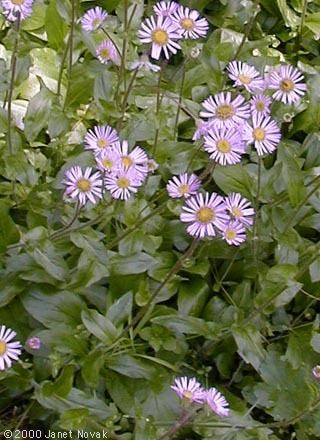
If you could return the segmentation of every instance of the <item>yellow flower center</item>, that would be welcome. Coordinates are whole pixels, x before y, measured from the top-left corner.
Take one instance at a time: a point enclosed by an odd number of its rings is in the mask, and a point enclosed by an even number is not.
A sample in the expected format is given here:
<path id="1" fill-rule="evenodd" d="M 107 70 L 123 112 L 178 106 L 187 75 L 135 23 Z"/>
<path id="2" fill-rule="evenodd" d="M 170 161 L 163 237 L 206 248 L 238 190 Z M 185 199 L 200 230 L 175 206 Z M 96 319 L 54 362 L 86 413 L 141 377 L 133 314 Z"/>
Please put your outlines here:
<path id="1" fill-rule="evenodd" d="M 231 105 L 227 104 L 225 104 L 218 106 L 216 109 L 216 116 L 217 116 L 222 119 L 227 119 L 233 116 L 235 112 L 233 107 Z"/>
<path id="2" fill-rule="evenodd" d="M 238 218 L 242 216 L 242 212 L 240 208 L 238 207 L 233 207 L 232 209 L 232 213 L 234 217 Z"/>
<path id="3" fill-rule="evenodd" d="M 288 93 L 292 91 L 293 90 L 295 85 L 293 81 L 289 79 L 283 79 L 280 84 L 280 89 L 284 92 Z"/>
<path id="4" fill-rule="evenodd" d="M 231 148 L 231 146 L 229 142 L 225 139 L 221 139 L 217 142 L 216 146 L 220 153 L 226 153 L 230 152 Z"/>
<path id="5" fill-rule="evenodd" d="M 11 3 L 15 5 L 23 5 L 25 1 L 26 0 L 11 0 Z"/>
<path id="6" fill-rule="evenodd" d="M 0 341 L 0 356 L 4 355 L 6 353 L 7 349 L 7 345 L 4 341 Z"/>
<path id="7" fill-rule="evenodd" d="M 109 49 L 108 48 L 104 48 L 100 50 L 100 56 L 105 59 L 109 59 L 110 55 Z"/>
<path id="8" fill-rule="evenodd" d="M 98 139 L 97 144 L 98 147 L 102 149 L 106 148 L 108 145 L 108 141 L 106 139 L 102 138 L 100 139 Z"/>
<path id="9" fill-rule="evenodd" d="M 183 393 L 184 398 L 189 399 L 187 400 L 192 400 L 193 395 L 192 391 L 187 390 L 186 389 Z"/>
<path id="10" fill-rule="evenodd" d="M 181 196 L 185 196 L 184 195 L 189 193 L 190 189 L 188 184 L 181 184 L 179 188 L 179 194 L 180 192 Z"/>
<path id="11" fill-rule="evenodd" d="M 232 229 L 228 229 L 225 233 L 225 237 L 229 240 L 231 240 L 235 239 L 237 235 L 236 231 Z"/>
<path id="12" fill-rule="evenodd" d="M 181 27 L 186 30 L 189 31 L 193 29 L 194 27 L 194 21 L 192 19 L 188 18 L 185 18 L 180 21 L 180 23 Z"/>
<path id="13" fill-rule="evenodd" d="M 123 157 L 122 158 L 122 163 L 124 167 L 128 168 L 132 166 L 133 165 L 133 161 L 129 156 L 125 156 Z"/>
<path id="14" fill-rule="evenodd" d="M 92 23 L 93 27 L 96 28 L 100 26 L 101 22 L 101 20 L 97 18 L 95 18 Z"/>
<path id="15" fill-rule="evenodd" d="M 169 39 L 167 31 L 166 31 L 162 29 L 157 29 L 152 32 L 152 41 L 157 44 L 162 46 L 166 44 L 167 43 Z"/>
<path id="16" fill-rule="evenodd" d="M 265 105 L 263 101 L 257 101 L 255 105 L 256 106 L 256 110 L 259 111 L 263 111 L 265 109 Z"/>
<path id="17" fill-rule="evenodd" d="M 88 179 L 82 178 L 77 182 L 77 185 L 78 189 L 82 192 L 86 192 L 90 191 L 91 187 L 91 183 Z"/>
<path id="18" fill-rule="evenodd" d="M 256 141 L 263 141 L 265 138 L 265 130 L 262 128 L 255 128 L 253 131 L 253 136 Z"/>
<path id="19" fill-rule="evenodd" d="M 243 74 L 240 74 L 238 77 L 238 78 L 242 83 L 246 85 L 251 83 L 252 80 L 253 79 L 248 76 Z"/>
<path id="20" fill-rule="evenodd" d="M 196 214 L 196 217 L 199 222 L 205 224 L 210 223 L 214 218 L 215 217 L 213 209 L 212 209 L 208 207 L 201 207 Z"/>
<path id="21" fill-rule="evenodd" d="M 130 186 L 130 182 L 126 177 L 122 176 L 123 177 L 119 177 L 117 181 L 118 187 L 122 189 L 126 189 Z"/>
<path id="22" fill-rule="evenodd" d="M 108 169 L 111 169 L 113 165 L 113 162 L 109 159 L 104 159 L 102 162 L 103 166 Z"/>

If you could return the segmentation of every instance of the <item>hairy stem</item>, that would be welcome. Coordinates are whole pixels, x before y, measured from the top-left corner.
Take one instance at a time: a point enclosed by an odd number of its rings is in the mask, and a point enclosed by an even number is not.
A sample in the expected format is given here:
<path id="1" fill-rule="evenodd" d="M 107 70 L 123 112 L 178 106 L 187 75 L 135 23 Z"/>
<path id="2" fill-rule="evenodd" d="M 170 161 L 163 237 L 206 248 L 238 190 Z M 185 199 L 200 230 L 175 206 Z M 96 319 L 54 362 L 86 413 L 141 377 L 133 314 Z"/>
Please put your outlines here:
<path id="1" fill-rule="evenodd" d="M 158 440 L 173 439 L 180 430 L 182 427 L 186 426 L 194 415 L 195 413 L 194 411 L 188 412 L 184 411 L 176 422 L 166 433 L 161 436 Z"/>
<path id="2" fill-rule="evenodd" d="M 21 17 L 19 12 L 16 23 L 16 34 L 11 59 L 11 74 L 8 94 L 7 99 L 7 111 L 8 131 L 7 133 L 8 149 L 11 156 L 13 154 L 12 135 L 11 131 L 12 127 L 12 120 L 11 122 L 12 114 L 12 101 L 14 85 L 16 69 L 17 57 L 19 38 L 20 34 L 21 22 Z"/>
<path id="3" fill-rule="evenodd" d="M 255 0 L 254 3 L 254 10 L 252 14 L 251 18 L 248 23 L 244 32 L 243 37 L 234 56 L 235 61 L 239 56 L 243 48 L 245 43 L 248 38 L 251 31 L 257 15 L 259 11 L 259 0 Z"/>
<path id="4" fill-rule="evenodd" d="M 62 228 L 52 233 L 49 237 L 49 239 L 54 239 L 57 237 L 59 237 L 59 235 L 70 228 L 74 223 L 78 217 L 81 207 L 79 200 L 76 205 L 75 211 L 74 214 L 69 223 Z"/>
<path id="5" fill-rule="evenodd" d="M 180 111 L 181 106 L 182 102 L 183 92 L 185 78 L 186 72 L 186 68 L 185 63 L 183 63 L 183 67 L 181 81 L 179 93 L 178 105 L 177 110 L 175 121 L 174 130 L 174 138 L 177 139 L 178 135 L 178 126 Z"/>

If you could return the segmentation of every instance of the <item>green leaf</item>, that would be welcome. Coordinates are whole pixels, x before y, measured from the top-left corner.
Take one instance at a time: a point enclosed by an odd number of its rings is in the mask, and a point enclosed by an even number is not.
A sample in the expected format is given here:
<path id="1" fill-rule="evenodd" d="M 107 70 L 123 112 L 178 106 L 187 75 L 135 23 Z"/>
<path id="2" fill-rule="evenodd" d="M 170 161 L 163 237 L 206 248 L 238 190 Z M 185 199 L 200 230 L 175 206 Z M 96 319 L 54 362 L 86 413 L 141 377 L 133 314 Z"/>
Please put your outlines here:
<path id="1" fill-rule="evenodd" d="M 290 143 L 285 141 L 280 144 L 278 151 L 278 157 L 282 163 L 282 177 L 286 183 L 290 201 L 292 206 L 296 207 L 306 196 L 306 189 L 304 183 L 303 175 L 299 163 L 293 155 L 292 147 Z"/>
<path id="2" fill-rule="evenodd" d="M 34 140 L 43 128 L 47 127 L 51 111 L 51 107 L 53 95 L 45 86 L 42 86 L 41 91 L 37 94 L 30 100 L 24 122 L 25 122 L 25 134 L 28 141 L 31 142 Z"/>
<path id="3" fill-rule="evenodd" d="M 48 40 L 49 45 L 53 48 L 58 50 L 64 46 L 64 39 L 66 35 L 68 28 L 66 23 L 60 15 L 57 9 L 56 0 L 52 0 L 49 4 L 46 11 L 45 20 L 45 26 L 47 34 Z"/>
<path id="4" fill-rule="evenodd" d="M 207 283 L 203 279 L 199 278 L 195 278 L 187 282 L 182 282 L 180 285 L 178 297 L 178 309 L 180 314 L 184 315 L 199 316 L 203 307 L 204 306 L 209 294 L 209 288 Z"/>
<path id="5" fill-rule="evenodd" d="M 235 339 L 238 349 L 238 353 L 246 362 L 251 364 L 256 370 L 258 370 L 265 356 L 265 351 L 262 345 L 262 337 L 260 332 L 256 328 L 253 324 L 249 324 L 244 328 L 237 326 L 232 326 L 232 333 Z"/>
<path id="6" fill-rule="evenodd" d="M 128 257 L 119 255 L 113 252 L 109 252 L 110 260 L 110 273 L 113 275 L 126 275 L 137 274 L 146 272 L 150 269 L 155 265 L 156 261 L 153 257 L 143 252 L 137 253 Z"/>
<path id="7" fill-rule="evenodd" d="M 69 365 L 65 367 L 58 378 L 55 382 L 48 382 L 44 384 L 43 389 L 43 394 L 48 395 L 55 394 L 62 397 L 66 397 L 71 391 L 74 378 L 74 366 Z"/>
<path id="8" fill-rule="evenodd" d="M 196 334 L 209 337 L 214 335 L 215 327 L 213 323 L 209 323 L 201 319 L 188 316 L 165 315 L 163 316 L 159 316 L 152 319 L 151 318 L 151 322 L 168 328 L 176 331 L 180 333 L 191 334 Z"/>
<path id="9" fill-rule="evenodd" d="M 20 235 L 18 230 L 15 224 L 9 214 L 9 208 L 8 204 L 4 201 L 0 201 L 0 252 L 4 252 L 8 245 L 15 243 L 19 241 Z"/>
<path id="10" fill-rule="evenodd" d="M 319 257 L 309 266 L 309 270 L 311 281 L 314 283 L 320 281 L 320 257 Z"/>
<path id="11" fill-rule="evenodd" d="M 306 19 L 305 17 L 304 25 L 310 29 L 314 34 L 320 34 L 320 12 L 314 12 L 311 14 L 307 15 Z"/>
<path id="12" fill-rule="evenodd" d="M 217 185 L 226 193 L 235 192 L 239 192 L 244 196 L 250 199 L 252 198 L 252 189 L 254 185 L 250 176 L 243 165 L 234 165 L 229 167 L 217 166 L 216 167 L 213 174 L 213 178 Z"/>
<path id="13" fill-rule="evenodd" d="M 48 240 L 45 242 L 41 243 L 41 245 L 32 250 L 28 251 L 28 254 L 34 259 L 36 263 L 46 271 L 51 276 L 59 281 L 65 280 L 68 274 L 68 267 L 64 259 L 57 251 L 53 244 Z"/>
<path id="14" fill-rule="evenodd" d="M 128 292 L 123 295 L 113 304 L 111 306 L 107 311 L 106 317 L 116 326 L 123 322 L 127 321 L 129 316 L 131 315 L 133 303 L 133 296 L 132 292 Z"/>
<path id="15" fill-rule="evenodd" d="M 78 325 L 81 322 L 80 317 L 81 312 L 84 308 L 85 304 L 78 295 L 71 292 L 65 291 L 57 293 L 52 293 L 52 288 L 48 294 L 44 289 L 42 290 L 34 288 L 23 294 L 22 299 L 23 305 L 30 315 L 47 327 L 53 327 L 60 323 L 63 324 L 69 324 L 74 327 Z"/>
<path id="16" fill-rule="evenodd" d="M 289 27 L 293 29 L 300 25 L 300 19 L 298 15 L 289 7 L 286 1 L 287 0 L 276 0 L 278 6 L 284 21 L 287 27 Z"/>
<path id="17" fill-rule="evenodd" d="M 108 368 L 128 377 L 135 378 L 152 379 L 155 375 L 157 370 L 148 361 L 134 358 L 133 356 L 124 354 L 120 356 L 115 356 L 108 358 L 107 363 Z"/>
<path id="18" fill-rule="evenodd" d="M 119 334 L 116 328 L 110 320 L 106 317 L 102 315 L 95 310 L 87 309 L 89 310 L 83 310 L 81 314 L 82 321 L 86 328 L 91 333 L 104 343 L 107 345 L 111 345 L 114 340 L 116 339 Z"/>

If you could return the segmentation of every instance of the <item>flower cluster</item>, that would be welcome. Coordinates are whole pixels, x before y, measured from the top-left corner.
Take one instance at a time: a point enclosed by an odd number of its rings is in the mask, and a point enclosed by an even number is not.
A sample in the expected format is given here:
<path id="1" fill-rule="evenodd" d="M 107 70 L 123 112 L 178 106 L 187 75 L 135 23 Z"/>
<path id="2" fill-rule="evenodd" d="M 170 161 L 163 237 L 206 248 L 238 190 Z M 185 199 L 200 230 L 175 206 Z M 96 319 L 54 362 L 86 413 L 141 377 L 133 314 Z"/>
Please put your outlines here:
<path id="1" fill-rule="evenodd" d="M 268 72 L 263 76 L 252 66 L 240 61 L 233 61 L 227 65 L 228 75 L 236 87 L 240 87 L 247 93 L 252 95 L 248 102 L 242 94 L 233 96 L 231 92 L 221 92 L 208 98 L 203 102 L 200 117 L 205 118 L 198 121 L 197 128 L 192 140 L 204 139 L 204 150 L 209 153 L 210 159 L 222 165 L 232 165 L 240 162 L 249 145 L 253 144 L 259 156 L 271 153 L 277 148 L 281 138 L 280 128 L 275 120 L 270 117 L 272 99 L 288 104 L 296 104 L 306 91 L 306 86 L 303 82 L 303 76 L 298 69 L 288 65 L 283 65 L 279 68 Z"/>
<path id="2" fill-rule="evenodd" d="M 215 193 L 209 194 L 208 192 L 202 193 L 198 192 L 201 186 L 201 182 L 197 175 L 184 173 L 174 177 L 167 183 L 167 190 L 170 197 L 175 198 L 182 198 L 186 199 L 180 217 L 181 221 L 189 224 L 187 231 L 190 235 L 199 238 L 218 235 L 230 245 L 239 245 L 246 240 L 246 228 L 250 227 L 253 223 L 254 211 L 249 201 L 238 193 L 231 193 L 227 197 L 223 197 Z"/>
<path id="3" fill-rule="evenodd" d="M 24 20 L 32 14 L 32 9 L 34 0 L 0 0 L 0 4 L 3 10 L 4 16 L 10 21 L 15 21 L 19 18 L 20 20 Z"/>
<path id="4" fill-rule="evenodd" d="M 154 11 L 155 15 L 148 18 L 142 23 L 141 28 L 138 33 L 139 38 L 142 43 L 151 43 L 151 57 L 158 60 L 163 52 L 166 59 L 169 59 L 171 53 L 176 54 L 181 47 L 179 41 L 183 39 L 196 39 L 206 36 L 209 26 L 207 20 L 201 17 L 198 11 L 192 10 L 173 1 L 159 1 L 154 7 Z"/>
<path id="5" fill-rule="evenodd" d="M 111 126 L 96 126 L 88 131 L 84 139 L 84 143 L 85 149 L 92 151 L 96 162 L 97 171 L 88 166 L 84 171 L 80 166 L 75 166 L 66 171 L 65 176 L 64 183 L 66 187 L 65 194 L 67 197 L 78 200 L 79 204 L 84 206 L 88 200 L 94 204 L 103 197 L 104 190 L 108 190 L 113 198 L 118 199 L 126 200 L 142 186 L 146 179 L 149 172 L 152 172 L 156 165 L 151 164 L 147 155 L 143 149 L 138 146 L 130 150 L 126 140 L 121 142 L 117 132 Z"/>
<path id="6" fill-rule="evenodd" d="M 96 31 L 102 27 L 109 14 L 100 7 L 98 5 L 97 7 L 89 9 L 82 17 L 80 20 L 81 26 L 84 32 L 90 33 Z M 119 50 L 111 39 L 104 39 L 98 46 L 96 49 L 96 55 L 98 60 L 103 64 L 107 64 L 111 62 L 116 65 L 120 65 L 121 60 Z"/>
<path id="7" fill-rule="evenodd" d="M 303 96 L 306 90 L 306 86 L 303 82 L 303 75 L 294 67 L 285 65 L 262 76 L 254 67 L 242 62 L 233 61 L 227 65 L 228 75 L 236 87 L 241 87 L 245 95 L 239 93 L 235 96 L 229 91 L 210 96 L 202 103 L 202 108 L 200 115 L 203 119 L 198 120 L 197 129 L 193 136 L 193 140 L 203 139 L 203 148 L 213 162 L 223 166 L 236 164 L 240 162 L 249 145 L 253 144 L 259 156 L 271 153 L 277 148 L 281 138 L 280 129 L 276 121 L 270 118 L 272 99 L 281 101 L 286 104 L 294 104 Z M 215 193 L 199 192 L 201 183 L 197 175 L 184 173 L 178 176 L 174 176 L 167 184 L 167 190 L 170 197 L 186 199 L 180 217 L 181 222 L 188 223 L 187 232 L 197 238 L 204 238 L 210 236 L 219 236 L 230 245 L 239 245 L 246 240 L 246 229 L 253 225 L 254 211 L 249 201 L 236 192 L 223 197 Z M 248 94 L 252 95 L 249 101 L 245 100 Z M 275 90 L 271 97 L 270 90 Z"/>
<path id="8" fill-rule="evenodd" d="M 228 403 L 224 396 L 217 390 L 213 387 L 206 390 L 201 385 L 195 378 L 182 377 L 180 378 L 176 378 L 173 385 L 171 387 L 181 399 L 199 404 L 207 404 L 212 411 L 216 414 L 221 417 L 228 416 L 229 412 Z"/>

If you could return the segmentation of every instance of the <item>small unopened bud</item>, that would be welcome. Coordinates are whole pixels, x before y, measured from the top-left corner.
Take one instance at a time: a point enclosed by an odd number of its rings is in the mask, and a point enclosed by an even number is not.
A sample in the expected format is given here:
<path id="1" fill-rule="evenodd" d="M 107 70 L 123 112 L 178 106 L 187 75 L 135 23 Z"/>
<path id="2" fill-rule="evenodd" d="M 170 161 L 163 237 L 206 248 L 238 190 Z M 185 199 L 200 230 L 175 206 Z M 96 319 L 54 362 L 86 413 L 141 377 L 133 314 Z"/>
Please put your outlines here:
<path id="1" fill-rule="evenodd" d="M 292 120 L 294 115 L 293 115 L 289 113 L 285 113 L 283 116 L 283 121 L 287 123 L 290 123 Z"/>
<path id="2" fill-rule="evenodd" d="M 194 58 L 198 58 L 199 54 L 200 56 L 201 50 L 199 47 L 195 47 L 191 49 L 190 52 L 190 57 L 196 59 Z"/>
<path id="3" fill-rule="evenodd" d="M 149 159 L 147 163 L 148 171 L 149 172 L 153 173 L 159 166 L 157 162 L 155 160 L 151 159 Z"/>
<path id="4" fill-rule="evenodd" d="M 28 338 L 27 342 L 26 343 L 27 347 L 33 350 L 39 350 L 41 346 L 41 341 L 39 337 L 35 336 Z"/>
<path id="5" fill-rule="evenodd" d="M 316 365 L 312 370 L 313 376 L 318 380 L 320 380 L 320 365 Z"/>

